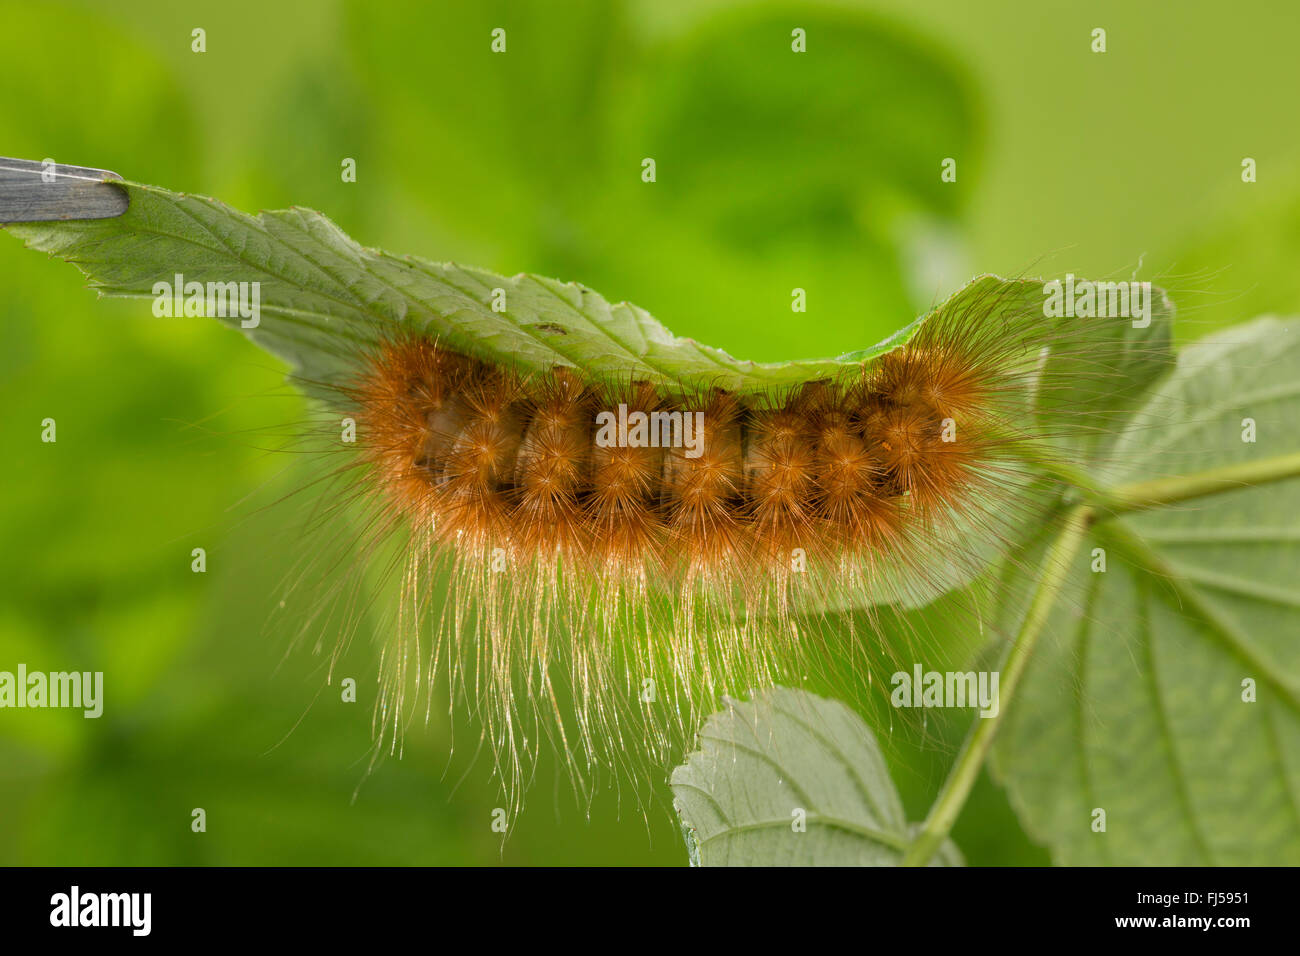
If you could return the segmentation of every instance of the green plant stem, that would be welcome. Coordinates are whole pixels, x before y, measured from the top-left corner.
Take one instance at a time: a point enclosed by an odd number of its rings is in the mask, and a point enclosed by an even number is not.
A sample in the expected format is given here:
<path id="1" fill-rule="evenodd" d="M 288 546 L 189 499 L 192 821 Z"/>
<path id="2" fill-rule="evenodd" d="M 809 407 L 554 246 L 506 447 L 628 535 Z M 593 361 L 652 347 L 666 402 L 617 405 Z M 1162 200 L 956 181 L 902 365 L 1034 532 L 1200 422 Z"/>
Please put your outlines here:
<path id="1" fill-rule="evenodd" d="M 1000 668 L 999 701 L 997 715 L 977 718 L 923 826 L 905 853 L 902 863 L 907 866 L 925 866 L 946 838 L 961 811 L 986 757 L 1002 718 L 1028 663 L 1034 647 L 1075 554 L 1083 541 L 1094 515 L 1092 505 L 1077 505 L 1067 514 L 1061 531 L 1043 559 L 1036 587 L 1026 616 Z"/>
<path id="2" fill-rule="evenodd" d="M 1102 493 L 1101 503 L 1109 510 L 1118 513 L 1138 511 L 1247 487 L 1254 487 L 1300 475 L 1300 451 L 1291 454 L 1255 461 L 1215 468 L 1189 475 L 1149 480 L 1119 486 Z"/>

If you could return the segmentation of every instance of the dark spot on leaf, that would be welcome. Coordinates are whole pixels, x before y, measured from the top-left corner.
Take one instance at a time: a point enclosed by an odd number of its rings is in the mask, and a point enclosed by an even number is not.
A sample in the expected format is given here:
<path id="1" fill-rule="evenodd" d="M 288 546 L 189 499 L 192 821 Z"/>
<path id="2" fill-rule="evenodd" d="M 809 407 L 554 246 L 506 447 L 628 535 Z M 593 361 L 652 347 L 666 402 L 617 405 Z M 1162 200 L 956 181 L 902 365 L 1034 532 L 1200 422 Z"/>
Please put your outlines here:
<path id="1" fill-rule="evenodd" d="M 560 325 L 552 323 L 546 323 L 533 326 L 537 330 L 548 334 L 563 335 L 568 335 L 568 329 Z"/>

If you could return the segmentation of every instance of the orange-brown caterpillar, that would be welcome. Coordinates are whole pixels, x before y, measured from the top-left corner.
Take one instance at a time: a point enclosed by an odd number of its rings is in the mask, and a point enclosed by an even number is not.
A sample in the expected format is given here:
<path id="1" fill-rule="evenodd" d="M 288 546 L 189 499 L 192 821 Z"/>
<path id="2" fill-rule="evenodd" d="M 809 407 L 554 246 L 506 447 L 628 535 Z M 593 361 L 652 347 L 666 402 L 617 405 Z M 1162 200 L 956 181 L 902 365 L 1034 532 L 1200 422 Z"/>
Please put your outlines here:
<path id="1" fill-rule="evenodd" d="M 948 543 L 948 560 L 972 549 L 952 537 L 959 527 L 987 532 L 995 519 L 987 503 L 1005 479 L 1024 431 L 1012 412 L 1028 363 L 1024 346 L 1004 329 L 936 318 L 904 345 L 832 379 L 810 382 L 781 394 L 750 394 L 587 376 L 567 366 L 529 373 L 471 358 L 427 338 L 404 334 L 379 345 L 346 395 L 356 407 L 366 493 L 383 515 L 379 527 L 405 527 L 407 626 L 390 656 L 383 719 L 400 731 L 401 698 L 425 619 L 434 619 L 431 668 L 447 660 L 449 676 L 479 704 L 497 756 L 518 757 L 542 731 L 597 765 L 622 756 L 628 734 L 664 745 L 721 693 L 806 674 L 823 646 L 803 615 L 868 593 L 906 599 L 899 591 L 935 576 L 927 565 L 939 541 Z M 690 413 L 700 424 L 695 449 L 596 439 L 618 408 L 621 422 L 636 413 Z M 560 696 L 571 696 L 579 734 L 570 740 Z M 507 784 L 523 782 L 517 759 L 500 760 Z M 539 701 L 555 720 L 537 727 Z"/>
<path id="2" fill-rule="evenodd" d="M 102 294 L 144 297 L 194 282 L 252 282 L 261 310 L 246 329 L 258 344 L 291 363 L 298 384 L 331 415 L 330 448 L 350 460 L 337 472 L 360 477 L 343 495 L 326 496 L 326 512 L 364 506 L 362 547 L 344 541 L 337 563 L 324 549 L 302 548 L 305 561 L 327 574 L 357 556 L 371 577 L 358 602 L 303 600 L 293 612 L 305 632 L 342 610 L 350 627 L 374 606 L 369 584 L 397 581 L 403 594 L 390 627 L 381 623 L 383 680 L 376 713 L 385 738 L 395 739 L 415 713 L 409 692 L 438 678 L 474 706 L 506 787 L 518 799 L 533 755 L 553 740 L 577 773 L 648 754 L 661 766 L 723 692 L 821 681 L 824 670 L 858 704 L 872 686 L 873 649 L 897 647 L 883 605 L 919 606 L 951 592 L 970 605 L 972 623 L 1004 638 L 1019 599 L 979 601 L 980 584 L 1010 584 L 1035 551 L 1034 516 L 1100 513 L 1116 504 L 1105 492 L 1141 398 L 1174 362 L 1166 302 L 1156 322 L 1150 293 L 1084 298 L 1085 308 L 1063 307 L 1061 283 L 980 277 L 879 346 L 841 358 L 758 365 L 672 335 L 641 308 L 605 300 L 584 286 L 522 274 L 512 277 L 360 247 L 321 215 L 300 209 L 249 217 L 209 200 L 129 183 L 130 207 L 120 219 L 18 228 L 29 244 L 76 262 Z M 616 408 L 637 415 L 690 415 L 679 444 L 597 440 L 595 427 Z M 697 448 L 684 433 L 698 414 Z M 326 526 L 337 542 L 346 524 Z"/>
<path id="3" fill-rule="evenodd" d="M 358 388 L 366 454 L 385 500 L 416 527 L 429 527 L 435 544 L 465 550 L 504 547 L 514 560 L 555 557 L 599 574 L 737 576 L 768 573 L 795 548 L 869 560 L 883 549 L 903 550 L 910 530 L 954 503 L 974 483 L 992 405 L 988 382 L 952 349 L 903 347 L 846 381 L 809 383 L 783 399 L 744 399 L 719 389 L 684 397 L 644 383 L 621 385 L 585 382 L 567 367 L 528 377 L 458 355 L 424 339 L 408 339 L 384 345 Z M 599 418 L 621 408 L 622 422 L 634 417 L 632 441 L 599 442 Z M 683 430 L 663 413 L 691 416 Z"/>

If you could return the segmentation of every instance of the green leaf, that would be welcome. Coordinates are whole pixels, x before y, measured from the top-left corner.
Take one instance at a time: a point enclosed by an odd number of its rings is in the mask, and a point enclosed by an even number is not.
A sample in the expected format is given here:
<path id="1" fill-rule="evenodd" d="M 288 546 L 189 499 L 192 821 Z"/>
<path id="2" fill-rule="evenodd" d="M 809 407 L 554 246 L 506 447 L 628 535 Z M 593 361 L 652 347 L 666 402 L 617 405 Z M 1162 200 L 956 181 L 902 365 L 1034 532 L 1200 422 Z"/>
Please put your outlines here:
<path id="1" fill-rule="evenodd" d="M 761 363 L 739 360 L 721 351 L 672 334 L 644 310 L 626 303 L 611 304 L 585 286 L 524 274 L 506 278 L 483 270 L 391 254 L 359 245 L 321 214 L 302 208 L 246 215 L 217 201 L 128 182 L 129 212 L 115 219 L 9 226 L 28 245 L 76 263 L 100 294 L 153 300 L 155 283 L 233 282 L 259 282 L 261 322 L 246 333 L 260 345 L 291 364 L 309 391 L 326 399 L 354 374 L 360 352 L 400 327 L 433 336 L 470 355 L 531 370 L 565 365 L 685 387 L 715 386 L 746 392 L 785 387 L 834 374 L 905 343 L 929 316 L 965 314 L 980 322 L 1015 324 L 1024 335 L 1037 334 L 1030 322 L 1040 308 L 1041 283 L 982 275 L 927 315 L 873 347 L 832 359 Z M 504 290 L 504 312 L 493 309 L 495 289 Z M 220 319 L 230 326 L 241 325 L 236 314 Z"/>
<path id="2" fill-rule="evenodd" d="M 776 687 L 753 693 L 748 703 L 725 698 L 726 709 L 708 718 L 698 736 L 699 749 L 672 773 L 671 783 L 691 858 L 694 865 L 897 865 L 912 833 L 875 737 L 861 718 L 844 705 L 800 690 Z M 963 861 L 950 841 L 941 850 L 935 865 L 960 865 Z"/>
<path id="3" fill-rule="evenodd" d="M 565 365 L 691 387 L 709 385 L 742 391 L 784 387 L 830 375 L 905 342 L 917 323 L 873 349 L 842 359 L 763 363 L 738 360 L 719 350 L 674 336 L 645 311 L 627 303 L 612 304 L 583 286 L 525 274 L 503 277 L 482 270 L 362 248 L 319 212 L 297 208 L 249 216 L 212 199 L 178 194 L 156 187 L 127 183 L 131 204 L 127 213 L 116 219 L 10 226 L 10 230 L 31 246 L 74 262 L 102 295 L 154 299 L 153 285 L 183 275 L 185 282 L 260 282 L 260 324 L 247 332 L 256 343 L 289 362 L 316 396 L 330 398 L 328 386 L 347 381 L 354 372 L 360 352 L 399 326 L 433 336 L 468 354 L 530 370 Z M 504 289 L 506 310 L 493 311 L 494 289 Z M 221 320 L 238 327 L 238 315 Z"/>
<path id="4" fill-rule="evenodd" d="M 1050 848 L 1060 864 L 1300 864 L 1300 490 L 1300 481 L 1293 478 L 1099 522 L 1070 572 L 994 748 L 994 765 L 1029 833 Z M 1264 318 L 1183 350 L 1174 372 L 1155 388 L 1095 472 L 1099 481 L 1112 485 L 1273 458 L 1300 448 L 1294 425 L 1300 414 L 1300 324 Z M 1014 621 L 1024 598 L 1013 588 L 1003 612 Z M 1257 442 L 1242 441 L 1245 418 L 1255 420 Z M 1095 809 L 1106 812 L 1106 832 L 1092 830 Z M 1042 547 L 1040 542 L 1017 562 L 1031 567 Z M 1097 547 L 1105 550 L 1106 571 L 1093 572 Z M 1255 702 L 1242 700 L 1247 679 L 1255 683 Z"/>
<path id="5" fill-rule="evenodd" d="M 11 225 L 8 229 L 32 247 L 76 263 L 101 295 L 154 300 L 156 283 L 249 282 L 259 283 L 260 320 L 247 334 L 261 346 L 290 363 L 308 391 L 327 399 L 355 373 L 360 353 L 399 328 L 433 336 L 466 354 L 532 371 L 567 364 L 595 374 L 618 374 L 686 388 L 713 386 L 744 392 L 784 388 L 835 374 L 906 343 L 926 320 L 960 316 L 976 328 L 999 328 L 1022 341 L 1032 356 L 1034 343 L 1051 335 L 1042 318 L 1043 282 L 980 275 L 933 310 L 872 347 L 830 359 L 764 363 L 739 360 L 718 349 L 674 336 L 648 312 L 627 303 L 612 304 L 585 286 L 521 273 L 508 278 L 479 269 L 391 254 L 359 245 L 322 214 L 301 208 L 246 215 L 215 200 L 128 182 L 130 208 L 116 219 Z M 1048 362 L 1044 380 L 1052 392 L 1087 377 L 1078 370 L 1091 359 L 1071 354 Z M 1150 366 L 1138 363 L 1122 377 L 1139 383 L 1149 381 Z M 1096 323 L 1100 335 L 1124 334 L 1124 323 Z M 1084 384 L 1074 388 L 1073 405 L 1088 401 Z M 1110 380 L 1091 397 L 1109 397 L 1116 385 Z M 241 328 L 240 315 L 219 317 L 219 321 Z M 1165 327 L 1166 315 L 1152 327 Z"/>

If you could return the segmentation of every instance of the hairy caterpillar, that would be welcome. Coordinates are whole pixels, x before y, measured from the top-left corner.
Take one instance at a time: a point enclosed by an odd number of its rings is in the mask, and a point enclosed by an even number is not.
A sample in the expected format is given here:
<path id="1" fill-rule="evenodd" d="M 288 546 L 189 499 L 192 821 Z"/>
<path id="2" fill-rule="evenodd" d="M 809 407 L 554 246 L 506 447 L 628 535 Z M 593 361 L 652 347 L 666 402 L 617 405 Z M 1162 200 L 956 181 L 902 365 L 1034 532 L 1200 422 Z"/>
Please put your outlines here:
<path id="1" fill-rule="evenodd" d="M 506 788 L 518 797 L 545 737 L 570 757 L 574 773 L 666 756 L 722 694 L 775 683 L 798 684 L 834 668 L 848 669 L 859 691 L 886 622 L 885 605 L 917 606 L 968 582 L 1011 545 L 1044 502 L 1029 465 L 1103 455 L 1108 423 L 1168 362 L 1168 322 L 1117 318 L 1082 323 L 1052 316 L 1044 283 L 982 277 L 883 344 L 840 359 L 762 367 L 674 337 L 634 306 L 611 306 L 584 288 L 524 276 L 511 279 L 362 248 L 320 215 L 302 209 L 247 217 L 210 200 L 129 183 L 131 209 L 118 220 L 16 229 L 30 243 L 76 262 L 108 293 L 146 298 L 160 281 L 168 293 L 207 281 L 259 283 L 260 319 L 216 315 L 295 364 L 295 382 L 327 408 L 326 429 L 336 429 L 340 410 L 356 423 L 355 440 L 328 446 L 346 486 L 325 485 L 326 509 L 360 509 L 361 541 L 341 541 L 339 558 L 396 580 L 402 595 L 383 631 L 382 690 L 375 712 L 381 739 L 396 744 L 424 688 L 432 707 L 434 675 L 475 707 Z M 358 605 L 349 594 L 339 621 L 311 594 L 299 621 L 343 642 Z M 304 545 L 305 576 L 335 560 L 316 539 Z M 631 439 L 632 421 L 671 423 L 658 442 Z M 166 262 L 137 257 L 141 235 L 168 244 Z M 601 347 L 561 350 L 547 343 L 584 337 Z M 527 318 L 497 313 L 498 292 Z M 328 538 L 341 536 L 329 512 L 319 524 Z"/>
<path id="2" fill-rule="evenodd" d="M 874 631 L 874 603 L 921 603 L 945 589 L 938 563 L 966 578 L 979 568 L 978 544 L 994 540 L 1035 500 L 1024 492 L 1023 457 L 1042 436 L 1024 402 L 1041 375 L 1043 331 L 1026 315 L 994 318 L 996 295 L 955 311 L 933 313 L 904 345 L 824 378 L 783 390 L 738 391 L 645 381 L 565 367 L 528 371 L 474 358 L 425 336 L 397 335 L 373 348 L 340 400 L 358 410 L 357 456 L 361 495 L 376 511 L 373 527 L 401 530 L 407 626 L 390 654 L 382 709 L 397 739 L 414 648 L 401 645 L 424 627 L 431 637 L 430 671 L 447 661 L 450 680 L 473 692 L 507 786 L 521 787 L 527 775 L 519 759 L 546 733 L 580 765 L 598 767 L 627 758 L 628 748 L 666 752 L 722 692 L 802 679 L 832 658 L 857 655 L 851 618 L 826 625 L 826 609 L 863 606 Z M 570 734 L 560 697 L 571 697 L 576 734 Z"/>

